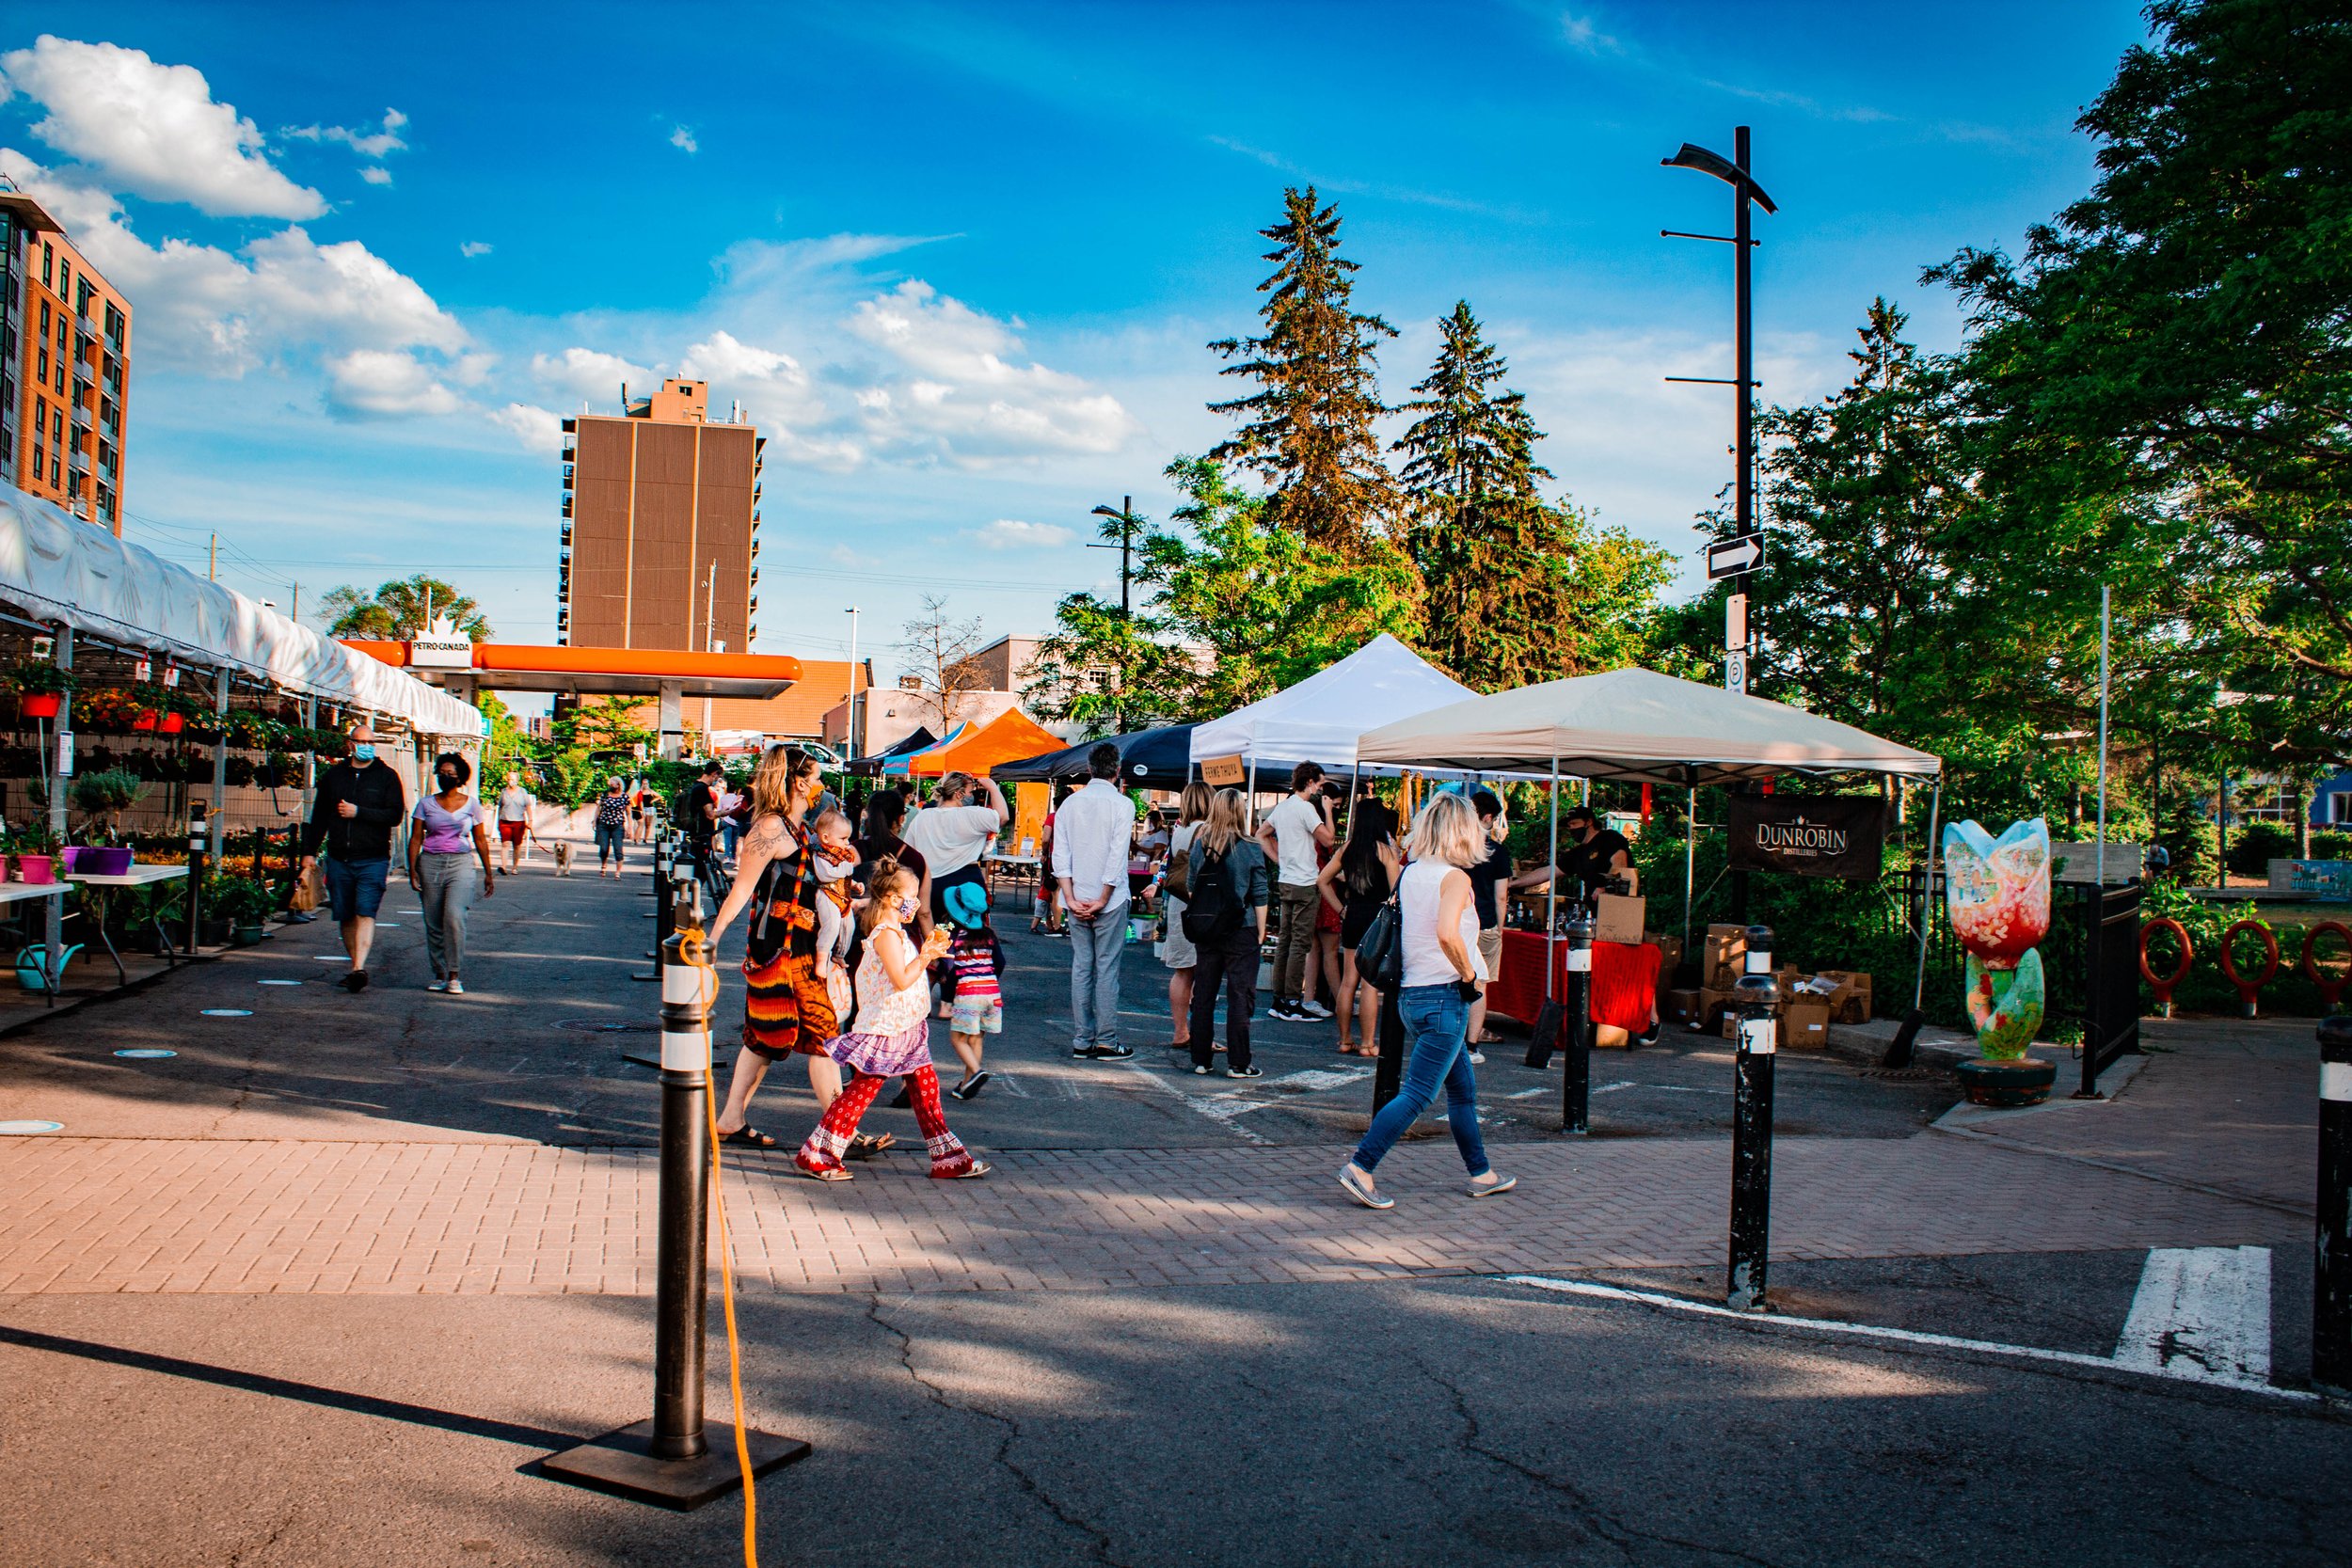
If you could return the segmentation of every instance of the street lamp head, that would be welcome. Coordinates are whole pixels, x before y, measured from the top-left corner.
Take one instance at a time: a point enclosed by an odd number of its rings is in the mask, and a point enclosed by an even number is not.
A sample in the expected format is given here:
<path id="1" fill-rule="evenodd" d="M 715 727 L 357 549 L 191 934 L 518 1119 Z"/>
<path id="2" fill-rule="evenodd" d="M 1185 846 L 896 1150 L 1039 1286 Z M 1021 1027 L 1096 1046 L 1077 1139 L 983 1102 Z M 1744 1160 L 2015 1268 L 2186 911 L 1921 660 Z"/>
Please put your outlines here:
<path id="1" fill-rule="evenodd" d="M 1661 160 L 1661 166 L 1680 167 L 1708 174 L 1744 191 L 1746 195 L 1768 214 L 1777 213 L 1776 206 L 1752 177 L 1742 172 L 1737 165 L 1708 150 L 1685 142 L 1674 156 Z"/>
<path id="2" fill-rule="evenodd" d="M 1121 510 L 1113 508 L 1106 505 L 1099 505 L 1092 509 L 1092 515 L 1101 515 L 1112 518 L 1122 518 L 1125 515 Z"/>

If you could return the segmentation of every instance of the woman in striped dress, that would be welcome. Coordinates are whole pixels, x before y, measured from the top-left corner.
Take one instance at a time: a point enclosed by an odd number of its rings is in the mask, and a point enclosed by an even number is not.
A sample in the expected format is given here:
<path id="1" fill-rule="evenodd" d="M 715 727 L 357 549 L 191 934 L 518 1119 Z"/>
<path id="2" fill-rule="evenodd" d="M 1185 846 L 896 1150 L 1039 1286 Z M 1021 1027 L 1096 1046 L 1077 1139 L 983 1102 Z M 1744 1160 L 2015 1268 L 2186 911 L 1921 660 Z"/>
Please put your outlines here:
<path id="1" fill-rule="evenodd" d="M 818 762 L 796 747 L 778 745 L 768 748 L 748 786 L 754 819 L 740 845 L 739 872 L 710 927 L 709 943 L 714 952 L 726 927 L 749 906 L 753 911 L 741 968 L 747 990 L 742 1037 L 718 1128 L 723 1144 L 764 1149 L 775 1148 L 778 1140 L 748 1125 L 749 1102 L 773 1060 L 797 1054 L 807 1058 L 810 1082 L 820 1109 L 829 1107 L 843 1088 L 840 1066 L 825 1053 L 825 1044 L 839 1032 L 839 1023 L 816 964 L 818 882 L 813 873 L 814 835 L 803 822 L 823 788 Z M 860 1158 L 889 1146 L 894 1137 L 862 1135 L 849 1152 Z"/>

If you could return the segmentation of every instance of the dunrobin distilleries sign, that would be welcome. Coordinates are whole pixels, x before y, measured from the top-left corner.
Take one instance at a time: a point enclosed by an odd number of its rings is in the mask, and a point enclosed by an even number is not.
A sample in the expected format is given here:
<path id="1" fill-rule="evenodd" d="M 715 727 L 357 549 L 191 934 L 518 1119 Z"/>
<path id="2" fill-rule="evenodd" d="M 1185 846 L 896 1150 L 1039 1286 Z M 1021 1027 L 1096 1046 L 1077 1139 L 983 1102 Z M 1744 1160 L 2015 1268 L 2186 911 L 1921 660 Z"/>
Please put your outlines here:
<path id="1" fill-rule="evenodd" d="M 1734 796 L 1729 799 L 1730 864 L 1735 867 L 1820 877 L 1855 878 L 1880 874 L 1886 806 L 1876 796 Z"/>

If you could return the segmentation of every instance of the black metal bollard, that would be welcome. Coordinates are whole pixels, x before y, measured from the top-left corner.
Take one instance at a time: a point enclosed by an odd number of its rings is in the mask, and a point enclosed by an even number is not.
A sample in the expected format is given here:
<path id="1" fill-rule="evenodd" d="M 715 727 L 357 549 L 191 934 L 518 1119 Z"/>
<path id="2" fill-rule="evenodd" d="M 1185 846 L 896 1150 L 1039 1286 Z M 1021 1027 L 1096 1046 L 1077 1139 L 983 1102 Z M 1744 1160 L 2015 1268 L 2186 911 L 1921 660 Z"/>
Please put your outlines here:
<path id="1" fill-rule="evenodd" d="M 2339 1015 L 2320 1020 L 2317 1032 L 2321 1061 L 2319 1147 L 2312 1336 L 2312 1383 L 2323 1391 L 2339 1396 L 2352 1395 L 2352 1016 Z"/>
<path id="2" fill-rule="evenodd" d="M 1771 1196 L 1777 987 L 1772 965 L 1772 931 L 1759 925 L 1747 927 L 1745 969 L 1735 988 L 1739 1011 L 1736 1052 L 1732 1197 L 1729 1231 L 1727 1305 L 1736 1310 L 1763 1310 L 1766 1305 Z"/>
<path id="3" fill-rule="evenodd" d="M 1592 1008 L 1593 921 L 1581 905 L 1571 915 L 1566 927 L 1565 972 L 1566 987 L 1564 1002 L 1564 1037 L 1563 1132 L 1573 1134 L 1588 1134 L 1592 1053 L 1595 1035 Z"/>
<path id="4" fill-rule="evenodd" d="M 662 980 L 667 961 L 666 955 L 670 939 L 677 927 L 676 912 L 682 888 L 675 874 L 677 863 L 666 863 L 664 878 L 656 881 L 656 902 L 652 914 L 657 923 L 653 947 L 647 951 L 655 965 L 650 972 L 631 974 L 631 980 L 651 983 Z"/>
<path id="5" fill-rule="evenodd" d="M 711 955 L 705 942 L 698 900 L 688 883 L 677 928 L 666 940 L 662 967 L 660 1121 L 654 1416 L 548 1457 L 543 1468 L 557 1479 L 684 1511 L 698 1507 L 739 1487 L 742 1479 L 733 1426 L 705 1418 L 711 1052 L 707 1008 L 717 990 Z M 742 1434 L 754 1477 L 809 1455 L 808 1443 L 747 1429 Z"/>
<path id="6" fill-rule="evenodd" d="M 196 954 L 199 945 L 200 901 L 209 845 L 209 828 L 204 802 L 192 800 L 188 843 L 189 871 L 186 896 L 185 952 L 191 956 Z"/>
<path id="7" fill-rule="evenodd" d="M 1373 1111 L 1375 1116 L 1400 1090 L 1406 1048 L 1406 1031 L 1399 1012 L 1395 986 L 1382 991 L 1375 1038 L 1378 1053 L 1375 1064 Z"/>

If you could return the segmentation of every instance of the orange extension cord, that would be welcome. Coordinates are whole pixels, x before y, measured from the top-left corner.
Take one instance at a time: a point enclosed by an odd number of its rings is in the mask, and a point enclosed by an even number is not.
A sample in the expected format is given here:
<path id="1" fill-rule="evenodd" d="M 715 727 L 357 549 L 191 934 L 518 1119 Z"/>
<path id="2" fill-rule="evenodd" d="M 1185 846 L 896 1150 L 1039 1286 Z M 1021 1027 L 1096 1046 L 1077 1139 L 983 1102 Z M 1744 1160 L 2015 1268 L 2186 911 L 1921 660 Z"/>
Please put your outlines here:
<path id="1" fill-rule="evenodd" d="M 743 1503 L 743 1552 L 746 1568 L 758 1568 L 755 1482 L 746 1434 L 738 1325 L 733 1290 L 730 1239 L 723 1197 L 723 1167 L 714 1082 L 705 1093 L 712 1172 L 711 1211 L 717 1224 L 724 1321 L 726 1330 L 735 1446 L 740 1470 Z M 718 995 L 719 982 L 715 964 L 701 961 L 701 933 L 697 928 L 692 937 L 696 961 L 706 976 L 704 1036 L 707 1078 L 711 1077 L 709 1064 L 713 1047 L 709 1018 Z"/>

